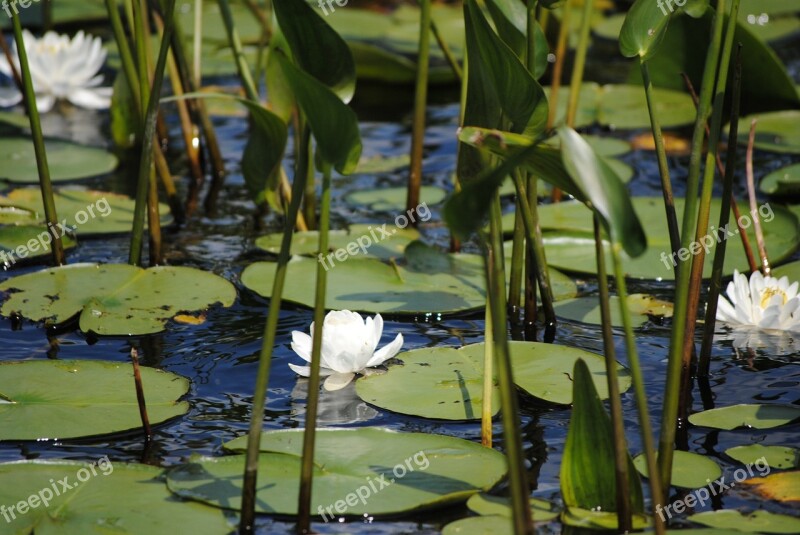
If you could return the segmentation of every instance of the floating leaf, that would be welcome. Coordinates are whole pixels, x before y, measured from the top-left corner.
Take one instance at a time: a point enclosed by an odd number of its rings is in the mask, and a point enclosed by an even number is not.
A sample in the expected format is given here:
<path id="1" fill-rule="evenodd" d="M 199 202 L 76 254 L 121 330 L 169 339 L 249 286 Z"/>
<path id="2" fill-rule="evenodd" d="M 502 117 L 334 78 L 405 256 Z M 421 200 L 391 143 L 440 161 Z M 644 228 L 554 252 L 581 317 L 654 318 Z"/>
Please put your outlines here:
<path id="1" fill-rule="evenodd" d="M 752 444 L 733 447 L 725 450 L 725 454 L 745 465 L 756 465 L 760 461 L 765 461 L 767 468 L 782 469 L 794 468 L 800 466 L 800 450 L 791 447 L 779 446 L 767 446 L 760 444 Z"/>
<path id="2" fill-rule="evenodd" d="M 30 260 L 43 258 L 51 254 L 51 249 L 50 245 L 52 238 L 45 226 L 19 225 L 0 226 L 0 265 L 10 266 L 18 263 L 25 263 Z M 65 250 L 73 249 L 76 244 L 75 240 L 69 236 L 62 236 L 62 244 Z"/>
<path id="3" fill-rule="evenodd" d="M 786 110 L 767 113 L 741 119 L 742 124 L 750 124 L 753 119 L 758 119 L 754 146 L 759 149 L 779 153 L 800 154 L 800 130 L 796 127 L 800 120 L 800 110 Z M 738 142 L 744 146 L 748 143 L 750 129 L 746 129 L 739 133 Z"/>
<path id="4" fill-rule="evenodd" d="M 374 155 L 368 158 L 362 155 L 355 172 L 357 174 L 377 174 L 397 172 L 404 168 L 407 168 L 410 164 L 410 155 L 406 153 L 394 156 Z M 403 188 L 388 188 L 391 189 L 401 189 L 407 191 Z M 403 202 L 403 207 L 406 205 Z"/>
<path id="5" fill-rule="evenodd" d="M 564 525 L 578 528 L 582 528 L 592 530 L 618 530 L 618 515 L 614 512 L 588 510 L 575 507 L 569 507 L 561 515 L 561 520 Z M 650 518 L 643 514 L 636 513 L 632 515 L 633 530 L 643 530 L 651 526 L 652 522 Z"/>
<path id="6" fill-rule="evenodd" d="M 602 324 L 600 305 L 597 297 L 581 297 L 565 300 L 553 303 L 557 316 L 571 320 L 598 325 Z M 647 323 L 650 315 L 666 317 L 671 317 L 673 312 L 672 304 L 641 294 L 633 294 L 628 296 L 627 301 L 633 327 L 639 327 Z M 622 321 L 620 301 L 617 296 L 611 296 L 609 301 L 612 327 L 623 327 Z"/>
<path id="7" fill-rule="evenodd" d="M 706 486 L 717 479 L 722 475 L 722 471 L 718 464 L 710 458 L 694 453 L 675 449 L 670 482 L 672 486 L 687 489 L 698 489 Z M 633 461 L 636 468 L 644 477 L 648 477 L 645 454 L 638 454 Z"/>
<path id="8" fill-rule="evenodd" d="M 71 142 L 55 140 L 46 140 L 45 145 L 52 182 L 66 181 L 91 177 L 109 173 L 116 169 L 119 161 L 114 155 L 102 149 L 80 145 Z M 0 144 L 0 160 L 3 164 L 0 174 L 0 179 L 23 184 L 38 184 L 39 178 L 33 143 L 29 138 L 4 138 Z"/>
<path id="9" fill-rule="evenodd" d="M 794 164 L 777 170 L 770 173 L 763 178 L 759 185 L 760 191 L 768 195 L 785 196 L 796 195 L 800 194 L 800 164 Z"/>
<path id="10" fill-rule="evenodd" d="M 60 325 L 79 315 L 80 330 L 101 335 L 135 335 L 148 334 L 162 331 L 167 320 L 181 312 L 201 310 L 215 303 L 231 306 L 236 296 L 236 291 L 232 284 L 216 275 L 188 267 L 162 266 L 145 269 L 130 265 L 108 264 L 74 264 L 30 273 L 9 279 L 0 284 L 0 292 L 10 292 L 0 311 L 5 316 L 16 314 L 33 321 L 45 321 L 49 324 Z"/>
<path id="11" fill-rule="evenodd" d="M 20 440 L 63 439 L 122 432 L 141 427 L 141 423 L 131 364 L 127 363 L 83 360 L 73 361 L 49 360 L 0 363 L 0 398 L 8 402 L 0 404 L 0 440 Z M 189 381 L 181 376 L 142 366 L 141 373 L 150 423 L 157 424 L 186 413 L 189 408 L 188 403 L 175 401 L 189 392 Z"/>
<path id="12" fill-rule="evenodd" d="M 466 503 L 467 507 L 472 511 L 483 516 L 490 516 L 495 515 L 510 518 L 512 514 L 510 502 L 508 498 L 499 496 L 495 496 L 481 493 L 473 495 Z M 553 504 L 542 499 L 531 498 L 529 502 L 533 515 L 534 522 L 543 522 L 552 520 L 558 518 L 559 512 Z"/>
<path id="13" fill-rule="evenodd" d="M 641 86 L 629 85 L 605 85 L 602 89 L 598 111 L 598 122 L 613 129 L 636 129 L 649 127 L 650 123 L 645 91 Z M 683 92 L 660 88 L 654 88 L 653 93 L 653 100 L 663 128 L 672 128 L 693 123 L 696 114 L 694 105 L 689 95 Z"/>
<path id="14" fill-rule="evenodd" d="M 426 433 L 404 433 L 378 428 L 320 429 L 317 434 L 311 511 L 316 515 L 325 514 L 328 520 L 341 515 L 383 515 L 409 513 L 463 502 L 474 493 L 490 488 L 504 477 L 507 468 L 505 457 L 496 451 L 462 439 Z M 269 432 L 262 434 L 259 473 L 256 506 L 258 512 L 293 515 L 297 511 L 299 479 L 303 434 L 301 430 Z M 244 454 L 217 458 L 198 458 L 169 472 L 167 483 L 173 493 L 224 508 L 238 509 L 240 505 Z M 245 450 L 247 436 L 225 444 L 226 449 L 239 452 Z"/>
<path id="15" fill-rule="evenodd" d="M 85 535 L 89 533 L 166 533 L 178 526 L 187 532 L 198 533 L 229 533 L 232 527 L 220 510 L 193 503 L 183 503 L 172 496 L 162 481 L 162 469 L 140 464 L 111 463 L 106 456 L 95 464 L 63 460 L 27 461 L 0 464 L 0 504 L 16 504 L 26 500 L 39 505 L 22 514 L 7 517 L 10 523 L 4 524 L 6 532 L 21 535 L 56 533 L 66 535 Z"/>
<path id="16" fill-rule="evenodd" d="M 496 515 L 483 516 L 463 518 L 447 524 L 442 529 L 442 535 L 513 535 L 514 531 L 513 522 L 509 517 Z"/>
<path id="17" fill-rule="evenodd" d="M 690 415 L 688 421 L 694 425 L 726 430 L 731 430 L 741 427 L 760 429 L 769 429 L 789 423 L 800 417 L 800 407 L 789 405 L 738 404 L 732 406 L 708 410 Z"/>
<path id="18" fill-rule="evenodd" d="M 354 191 L 346 195 L 345 200 L 349 203 L 355 205 L 364 205 L 373 211 L 378 211 L 395 212 L 402 215 L 406 209 L 406 202 L 407 188 L 403 187 L 396 188 L 383 188 L 379 189 Z M 447 194 L 447 192 L 441 188 L 434 186 L 421 186 L 420 193 L 421 204 L 428 206 L 436 205 L 443 201 Z"/>
<path id="19" fill-rule="evenodd" d="M 387 374 L 365 376 L 356 382 L 356 392 L 364 401 L 395 412 L 431 418 L 454 420 L 468 420 L 480 418 L 482 402 L 484 343 L 478 343 L 459 348 L 441 347 L 417 349 L 402 353 L 396 356 L 404 364 L 391 366 Z M 574 348 L 533 342 L 510 342 L 511 357 L 516 385 L 529 394 L 544 401 L 566 405 L 572 402 L 572 371 L 574 362 L 582 358 L 589 364 L 593 382 L 605 400 L 608 396 L 604 360 L 601 356 Z M 618 366 L 620 390 L 625 392 L 630 386 L 630 378 L 626 369 Z M 499 410 L 498 396 L 500 391 L 494 388 L 492 406 L 495 413 Z"/>
<path id="20" fill-rule="evenodd" d="M 604 408 L 596 388 L 596 373 L 591 372 L 585 360 L 577 359 L 574 363 L 573 408 L 560 470 L 561 489 L 566 507 L 593 511 L 616 512 L 615 440 L 611 420 Z M 644 509 L 641 485 L 627 452 L 630 504 L 633 513 L 642 513 Z"/>
<path id="21" fill-rule="evenodd" d="M 772 500 L 784 503 L 794 502 L 796 503 L 800 502 L 800 471 L 792 471 L 773 474 L 763 477 L 748 479 L 743 483 L 765 499 Z"/>
<path id="22" fill-rule="evenodd" d="M 793 517 L 786 515 L 778 514 L 763 510 L 759 510 L 747 515 L 735 510 L 724 510 L 707 511 L 689 516 L 690 521 L 715 528 L 731 530 L 738 532 L 773 534 L 789 534 L 793 535 L 800 532 L 800 518 Z"/>

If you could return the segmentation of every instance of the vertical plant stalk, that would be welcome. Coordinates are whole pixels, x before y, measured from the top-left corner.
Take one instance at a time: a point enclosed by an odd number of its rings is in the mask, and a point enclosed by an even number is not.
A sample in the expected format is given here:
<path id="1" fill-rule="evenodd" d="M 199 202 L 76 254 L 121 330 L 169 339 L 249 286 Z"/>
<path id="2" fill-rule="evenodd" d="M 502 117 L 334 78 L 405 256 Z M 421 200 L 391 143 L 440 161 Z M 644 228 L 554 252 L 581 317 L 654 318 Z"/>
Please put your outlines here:
<path id="1" fill-rule="evenodd" d="M 153 266 L 162 264 L 163 253 L 161 231 L 158 197 L 158 192 L 155 167 L 153 166 L 150 173 L 147 209 L 147 213 L 149 236 L 149 245 L 148 249 L 149 257 L 149 265 Z"/>
<path id="2" fill-rule="evenodd" d="M 646 61 L 640 59 L 640 64 L 648 109 L 650 118 L 652 133 L 654 139 L 660 176 L 671 249 L 674 259 L 680 249 L 680 232 L 678 226 L 671 181 L 665 146 L 660 121 L 657 112 L 656 105 L 653 94 L 653 86 Z M 676 279 L 678 274 L 677 262 L 674 268 Z"/>
<path id="3" fill-rule="evenodd" d="M 298 517 L 297 531 L 302 534 L 310 532 L 311 506 L 316 428 L 319 397 L 321 353 L 325 312 L 325 302 L 327 282 L 327 268 L 319 261 L 316 272 L 316 288 L 314 318 L 314 329 L 312 335 L 311 371 L 308 384 L 308 392 L 304 433 L 298 508 Z M 323 169 L 323 175 L 319 232 L 319 251 L 322 255 L 328 250 L 330 219 L 331 191 L 331 167 L 326 162 Z"/>
<path id="4" fill-rule="evenodd" d="M 710 360 L 713 338 L 715 329 L 718 301 L 722 286 L 722 280 L 727 241 L 721 234 L 728 224 L 731 212 L 730 207 L 735 205 L 735 200 L 732 193 L 737 157 L 737 145 L 735 141 L 738 137 L 739 115 L 741 96 L 742 74 L 741 43 L 738 47 L 733 80 L 728 144 L 721 201 L 721 208 L 718 229 L 718 245 L 715 250 L 712 273 L 708 294 L 703 337 L 697 368 L 697 377 L 702 378 L 707 378 L 710 370 Z"/>
<path id="5" fill-rule="evenodd" d="M 202 42 L 203 20 L 203 0 L 195 0 L 194 15 L 193 52 L 192 62 L 194 75 L 193 80 L 195 86 L 200 87 L 202 83 Z"/>
<path id="6" fill-rule="evenodd" d="M 132 347 L 130 353 L 132 363 L 135 387 L 137 397 L 137 401 L 145 439 L 145 444 L 149 443 L 152 438 L 152 431 L 147 410 L 145 397 L 141 375 L 137 350 Z"/>
<path id="7" fill-rule="evenodd" d="M 574 126 L 585 67 L 587 53 L 588 51 L 592 12 L 594 5 L 593 1 L 584 0 L 584 8 L 582 16 L 581 29 L 580 35 L 575 57 L 571 79 L 570 89 L 566 119 L 566 125 L 571 128 Z"/>
<path id="8" fill-rule="evenodd" d="M 435 39 L 446 60 L 451 68 L 459 83 L 463 80 L 464 73 L 455 56 L 441 34 L 437 24 L 434 19 L 431 18 L 430 24 L 430 28 Z M 425 0 L 418 0 L 421 2 Z"/>
<path id="9" fill-rule="evenodd" d="M 687 265 L 679 265 L 676 289 L 673 324 L 667 370 L 667 376 L 663 406 L 658 458 L 660 477 L 663 486 L 660 490 L 660 495 L 667 495 L 670 486 L 673 452 L 677 427 L 684 345 L 687 334 L 687 318 L 689 302 L 690 270 Z M 713 96 L 716 67 L 719 62 L 724 22 L 725 0 L 718 0 L 709 47 L 707 53 L 696 119 L 694 127 L 683 219 L 681 230 L 681 246 L 688 249 L 692 241 L 697 212 L 697 202 L 701 160 L 702 158 L 705 126 L 711 111 L 711 101 Z"/>
<path id="10" fill-rule="evenodd" d="M 485 324 L 484 359 L 481 424 L 481 442 L 484 447 L 493 448 L 493 430 L 492 421 L 493 409 L 492 405 L 494 382 L 494 339 L 490 298 L 490 292 L 487 292 L 487 300 L 485 314 Z M 487 248 L 487 263 L 488 269 L 493 269 L 493 252 L 491 248 Z"/>
<path id="11" fill-rule="evenodd" d="M 741 224 L 741 213 L 733 193 L 730 194 L 730 206 L 736 222 L 743 247 L 751 271 L 756 271 L 758 268 L 747 233 Z M 685 73 L 682 73 L 686 85 L 693 100 L 695 107 L 698 107 L 698 97 L 690 79 Z M 726 177 L 726 168 L 723 164 L 720 156 L 718 153 L 716 161 L 718 171 L 721 177 Z M 710 137 L 710 130 L 707 122 L 705 128 L 706 135 Z"/>
<path id="12" fill-rule="evenodd" d="M 297 130 L 296 142 L 297 152 L 295 179 L 301 177 L 305 184 L 305 192 L 303 202 L 304 219 L 307 225 L 313 230 L 317 228 L 316 199 L 316 185 L 314 177 L 314 171 L 312 159 L 311 138 L 311 132 L 307 123 L 304 118 L 300 117 L 298 111 Z"/>
<path id="13" fill-rule="evenodd" d="M 420 0 L 420 30 L 418 48 L 418 56 L 414 110 L 411 141 L 410 170 L 406 204 L 406 209 L 410 211 L 416 209 L 420 202 L 420 192 L 422 177 L 423 148 L 425 132 L 428 83 L 429 75 L 430 38 L 431 28 L 431 0 Z M 416 220 L 412 224 L 417 227 Z"/>
<path id="14" fill-rule="evenodd" d="M 505 452 L 508 460 L 512 513 L 512 520 L 515 535 L 529 535 L 533 533 L 531 512 L 529 502 L 529 489 L 520 429 L 516 389 L 513 379 L 513 375 L 506 332 L 507 320 L 504 300 L 505 294 L 505 279 L 503 263 L 502 218 L 499 196 L 496 192 L 491 206 L 490 227 L 491 267 L 487 265 L 487 290 L 490 295 L 491 318 L 494 337 L 493 350 L 496 360 L 499 383 Z"/>
<path id="15" fill-rule="evenodd" d="M 616 356 L 612 329 L 608 280 L 605 261 L 605 254 L 598 215 L 594 213 L 593 218 L 595 247 L 598 277 L 599 297 L 601 316 L 601 326 L 604 345 L 605 360 L 611 417 L 614 438 L 616 497 L 618 524 L 618 531 L 624 533 L 632 531 L 632 510 L 630 488 L 628 453 L 628 448 L 625 434 L 620 392 L 618 380 Z M 621 307 L 626 308 L 627 304 L 620 299 Z"/>
<path id="16" fill-rule="evenodd" d="M 239 535 L 252 534 L 254 530 L 256 490 L 260 439 L 263 422 L 271 365 L 272 352 L 275 345 L 283 291 L 290 254 L 290 250 L 295 222 L 298 216 L 305 184 L 299 176 L 293 181 L 291 201 L 287 210 L 280 251 L 279 252 L 267 318 L 265 325 L 253 400 L 253 405 L 248 435 L 245 470 L 244 471 L 241 517 Z"/>
<path id="17" fill-rule="evenodd" d="M 761 264 L 761 270 L 764 276 L 769 276 L 771 272 L 771 267 L 767 255 L 766 247 L 761 224 L 758 214 L 758 209 L 755 192 L 753 162 L 753 151 L 756 131 L 757 119 L 753 119 L 751 123 L 746 154 L 746 173 L 749 203 L 755 231 Z"/>
<path id="18" fill-rule="evenodd" d="M 547 126 L 548 130 L 552 128 L 555 123 L 562 79 L 563 66 L 566 58 L 570 24 L 570 17 L 573 0 L 567 0 L 562 8 L 563 11 L 555 53 L 556 59 L 553 69 L 549 105 L 549 110 Z"/>
<path id="19" fill-rule="evenodd" d="M 166 10 L 163 14 L 165 25 L 164 38 L 161 42 L 156 66 L 152 89 L 147 88 L 146 111 L 144 118 L 141 137 L 142 144 L 136 198 L 133 217 L 133 224 L 129 255 L 129 264 L 134 265 L 140 265 L 142 246 L 142 239 L 144 228 L 146 207 L 148 199 L 153 150 L 153 139 L 155 134 L 157 114 L 171 36 L 173 27 L 175 0 L 166 0 Z M 141 96 L 145 96 L 143 91 Z"/>
<path id="20" fill-rule="evenodd" d="M 12 19 L 14 34 L 20 66 L 20 73 L 23 84 L 23 92 L 27 109 L 36 159 L 40 185 L 48 231 L 52 237 L 51 250 L 54 264 L 58 266 L 66 263 L 64 251 L 60 232 L 57 232 L 58 218 L 54 198 L 49 168 L 39 114 L 26 50 L 19 15 L 16 10 L 13 10 Z M 13 61 L 9 62 L 13 65 Z"/>
<path id="21" fill-rule="evenodd" d="M 233 51 L 236 67 L 246 95 L 248 99 L 254 102 L 259 102 L 259 98 L 258 91 L 245 57 L 240 37 L 234 23 L 228 0 L 218 0 L 218 3 L 228 37 L 230 46 Z"/>
<path id="22" fill-rule="evenodd" d="M 612 248 L 617 292 L 621 305 L 621 312 L 625 335 L 626 350 L 630 367 L 639 419 L 642 445 L 645 455 L 652 503 L 654 508 L 665 503 L 664 498 L 666 494 L 662 491 L 661 480 L 656 458 L 656 452 L 647 402 L 648 398 L 645 391 L 644 382 L 627 302 L 628 296 L 626 286 L 625 272 L 621 257 L 621 247 L 619 243 L 613 243 Z M 665 521 L 657 514 L 653 514 L 656 535 L 661 535 L 665 534 Z"/>
<path id="23" fill-rule="evenodd" d="M 24 85 L 19 71 L 13 59 L 13 54 L 7 42 L 1 27 L 0 30 L 0 46 L 10 68 L 14 82 L 21 94 L 25 97 Z"/>
<path id="24" fill-rule="evenodd" d="M 524 225 L 519 198 L 516 201 L 514 232 L 513 237 L 511 263 L 507 305 L 511 323 L 515 325 L 519 323 L 520 317 L 520 303 L 524 270 L 524 255 L 526 247 Z M 513 173 L 519 173 L 520 169 L 515 169 Z"/>

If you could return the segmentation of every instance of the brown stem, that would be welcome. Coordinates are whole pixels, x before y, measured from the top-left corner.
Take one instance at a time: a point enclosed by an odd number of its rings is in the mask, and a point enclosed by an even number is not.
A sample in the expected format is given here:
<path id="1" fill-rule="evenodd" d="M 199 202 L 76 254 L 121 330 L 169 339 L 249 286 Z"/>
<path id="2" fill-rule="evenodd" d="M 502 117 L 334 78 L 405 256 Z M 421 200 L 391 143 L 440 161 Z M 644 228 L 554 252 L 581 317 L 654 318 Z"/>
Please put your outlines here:
<path id="1" fill-rule="evenodd" d="M 149 443 L 152 437 L 152 432 L 147 411 L 143 386 L 140 372 L 138 354 L 137 350 L 135 348 L 131 348 L 130 355 L 132 361 L 137 400 L 145 438 L 145 444 Z"/>
<path id="2" fill-rule="evenodd" d="M 764 238 L 760 220 L 758 216 L 758 208 L 756 202 L 754 179 L 753 160 L 753 153 L 755 138 L 757 119 L 752 119 L 746 155 L 746 173 L 749 201 L 751 213 L 753 220 L 759 253 L 761 260 L 761 270 L 764 276 L 769 276 L 771 272 L 771 268 L 768 260 Z"/>

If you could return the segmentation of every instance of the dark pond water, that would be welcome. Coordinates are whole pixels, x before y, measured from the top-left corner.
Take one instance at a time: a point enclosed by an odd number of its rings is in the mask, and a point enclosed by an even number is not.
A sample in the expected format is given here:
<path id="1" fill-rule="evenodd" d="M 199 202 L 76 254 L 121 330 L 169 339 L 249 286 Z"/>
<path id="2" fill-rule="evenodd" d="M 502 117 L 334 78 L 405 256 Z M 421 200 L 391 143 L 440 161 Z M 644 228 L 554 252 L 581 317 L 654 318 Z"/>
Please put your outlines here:
<path id="1" fill-rule="evenodd" d="M 101 359 L 126 362 L 131 345 L 137 346 L 144 364 L 186 376 L 193 382 L 188 398 L 192 410 L 185 416 L 157 427 L 153 446 L 144 453 L 139 433 L 86 440 L 0 443 L 0 461 L 45 458 L 93 460 L 107 453 L 113 461 L 141 461 L 167 467 L 183 462 L 192 454 L 221 455 L 220 444 L 246 433 L 264 321 L 269 302 L 244 288 L 238 279 L 245 266 L 266 256 L 253 248 L 256 232 L 238 164 L 246 135 L 245 120 L 230 118 L 215 120 L 230 171 L 216 217 L 195 216 L 181 231 L 166 231 L 165 248 L 169 264 L 195 266 L 218 274 L 236 283 L 240 297 L 231 309 L 212 309 L 205 324 L 197 326 L 173 324 L 166 333 L 143 338 L 106 338 L 91 341 L 78 332 L 46 332 L 41 326 L 25 322 L 16 330 L 8 320 L 0 320 L 0 361 L 35 359 Z M 757 402 L 800 403 L 800 371 L 796 355 L 778 356 L 768 352 L 739 356 L 727 340 L 715 344 L 711 378 L 705 402 L 695 387 L 693 409 Z M 523 399 L 520 409 L 529 470 L 536 496 L 559 501 L 559 467 L 571 411 Z M 306 388 L 286 364 L 297 360 L 289 346 L 291 330 L 307 331 L 313 312 L 285 305 L 281 315 L 264 424 L 265 429 L 298 428 L 304 424 Z M 358 399 L 351 384 L 346 390 L 322 395 L 320 424 L 327 426 L 381 426 L 397 430 L 429 432 L 479 440 L 480 428 L 478 423 L 446 423 L 394 414 L 371 407 Z M 409 151 L 411 101 L 407 91 L 386 94 L 377 89 L 378 108 L 364 98 L 357 102 L 363 122 L 364 155 L 399 155 Z M 384 343 L 402 331 L 407 349 L 435 346 L 457 346 L 484 340 L 483 313 L 454 318 L 386 316 Z M 425 182 L 449 189 L 454 162 L 457 107 L 447 93 L 433 97 L 426 140 Z M 800 423 L 765 432 L 743 430 L 727 432 L 690 428 L 684 437 L 689 450 L 716 458 L 729 480 L 735 467 L 721 456 L 725 449 L 738 444 L 797 445 L 800 440 Z M 641 356 L 654 423 L 658 427 L 670 326 L 650 323 L 638 331 L 636 341 Z M 396 533 L 436 533 L 445 522 L 467 515 L 466 508 L 458 507 L 402 521 L 370 521 L 314 526 L 321 532 Z M 359 176 L 335 180 L 334 213 L 335 222 L 391 222 L 395 214 L 352 210 L 341 200 L 348 191 L 386 185 L 403 185 L 404 172 L 378 176 Z M 101 115 L 73 110 L 67 119 L 56 116 L 47 119 L 62 135 L 102 144 L 108 127 Z M 126 262 L 127 236 L 103 240 L 84 240 L 69 258 L 70 262 Z M 622 158 L 637 170 L 630 187 L 637 196 L 661 194 L 653 153 L 633 152 Z M 600 329 L 583 324 L 560 322 L 556 343 L 602 353 Z M 786 512 L 780 505 L 759 502 L 735 488 L 712 506 L 760 508 Z M 642 451 L 632 391 L 622 395 L 627 434 L 633 452 Z M 88 187 L 133 193 L 124 165 L 113 177 L 85 182 Z M 793 160 L 759 152 L 756 165 L 757 178 Z M 677 194 L 682 196 L 687 158 L 670 158 Z M 445 245 L 448 232 L 437 222 L 421 229 L 428 240 Z M 797 80 L 800 64 L 797 42 L 781 50 Z M 670 299 L 672 289 L 663 284 L 634 284 L 630 291 L 649 291 Z M 262 519 L 263 533 L 291 532 L 293 523 Z M 591 280 L 580 280 L 582 291 L 590 295 L 597 285 Z M 623 336 L 616 332 L 617 353 L 624 363 Z M 38 268 L 27 267 L 0 275 L 2 279 Z M 270 215 L 266 223 L 271 232 L 279 228 L 279 221 Z M 495 424 L 496 444 L 502 449 L 501 428 Z M 626 140 L 633 135 L 630 131 L 609 134 Z M 558 524 L 546 528 L 558 533 Z"/>

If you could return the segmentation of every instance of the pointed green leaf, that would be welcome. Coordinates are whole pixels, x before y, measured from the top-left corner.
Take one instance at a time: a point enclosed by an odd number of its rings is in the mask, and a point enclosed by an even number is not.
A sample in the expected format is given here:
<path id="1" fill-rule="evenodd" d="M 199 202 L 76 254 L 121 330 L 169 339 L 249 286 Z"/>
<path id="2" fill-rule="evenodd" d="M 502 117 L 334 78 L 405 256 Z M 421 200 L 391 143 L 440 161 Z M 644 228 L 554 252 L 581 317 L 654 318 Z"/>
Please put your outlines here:
<path id="1" fill-rule="evenodd" d="M 517 55 L 521 59 L 526 58 L 527 44 L 527 10 L 524 3 L 517 0 L 488 0 L 486 4 L 497 29 L 500 37 Z M 548 65 L 549 44 L 538 22 L 535 26 L 535 58 L 536 56 L 534 78 L 539 79 L 544 73 Z"/>
<path id="2" fill-rule="evenodd" d="M 637 0 L 628 11 L 619 36 L 619 44 L 621 53 L 627 57 L 639 57 L 641 61 L 647 60 L 657 49 L 664 37 L 672 14 L 663 1 L 659 2 L 655 0 Z"/>

